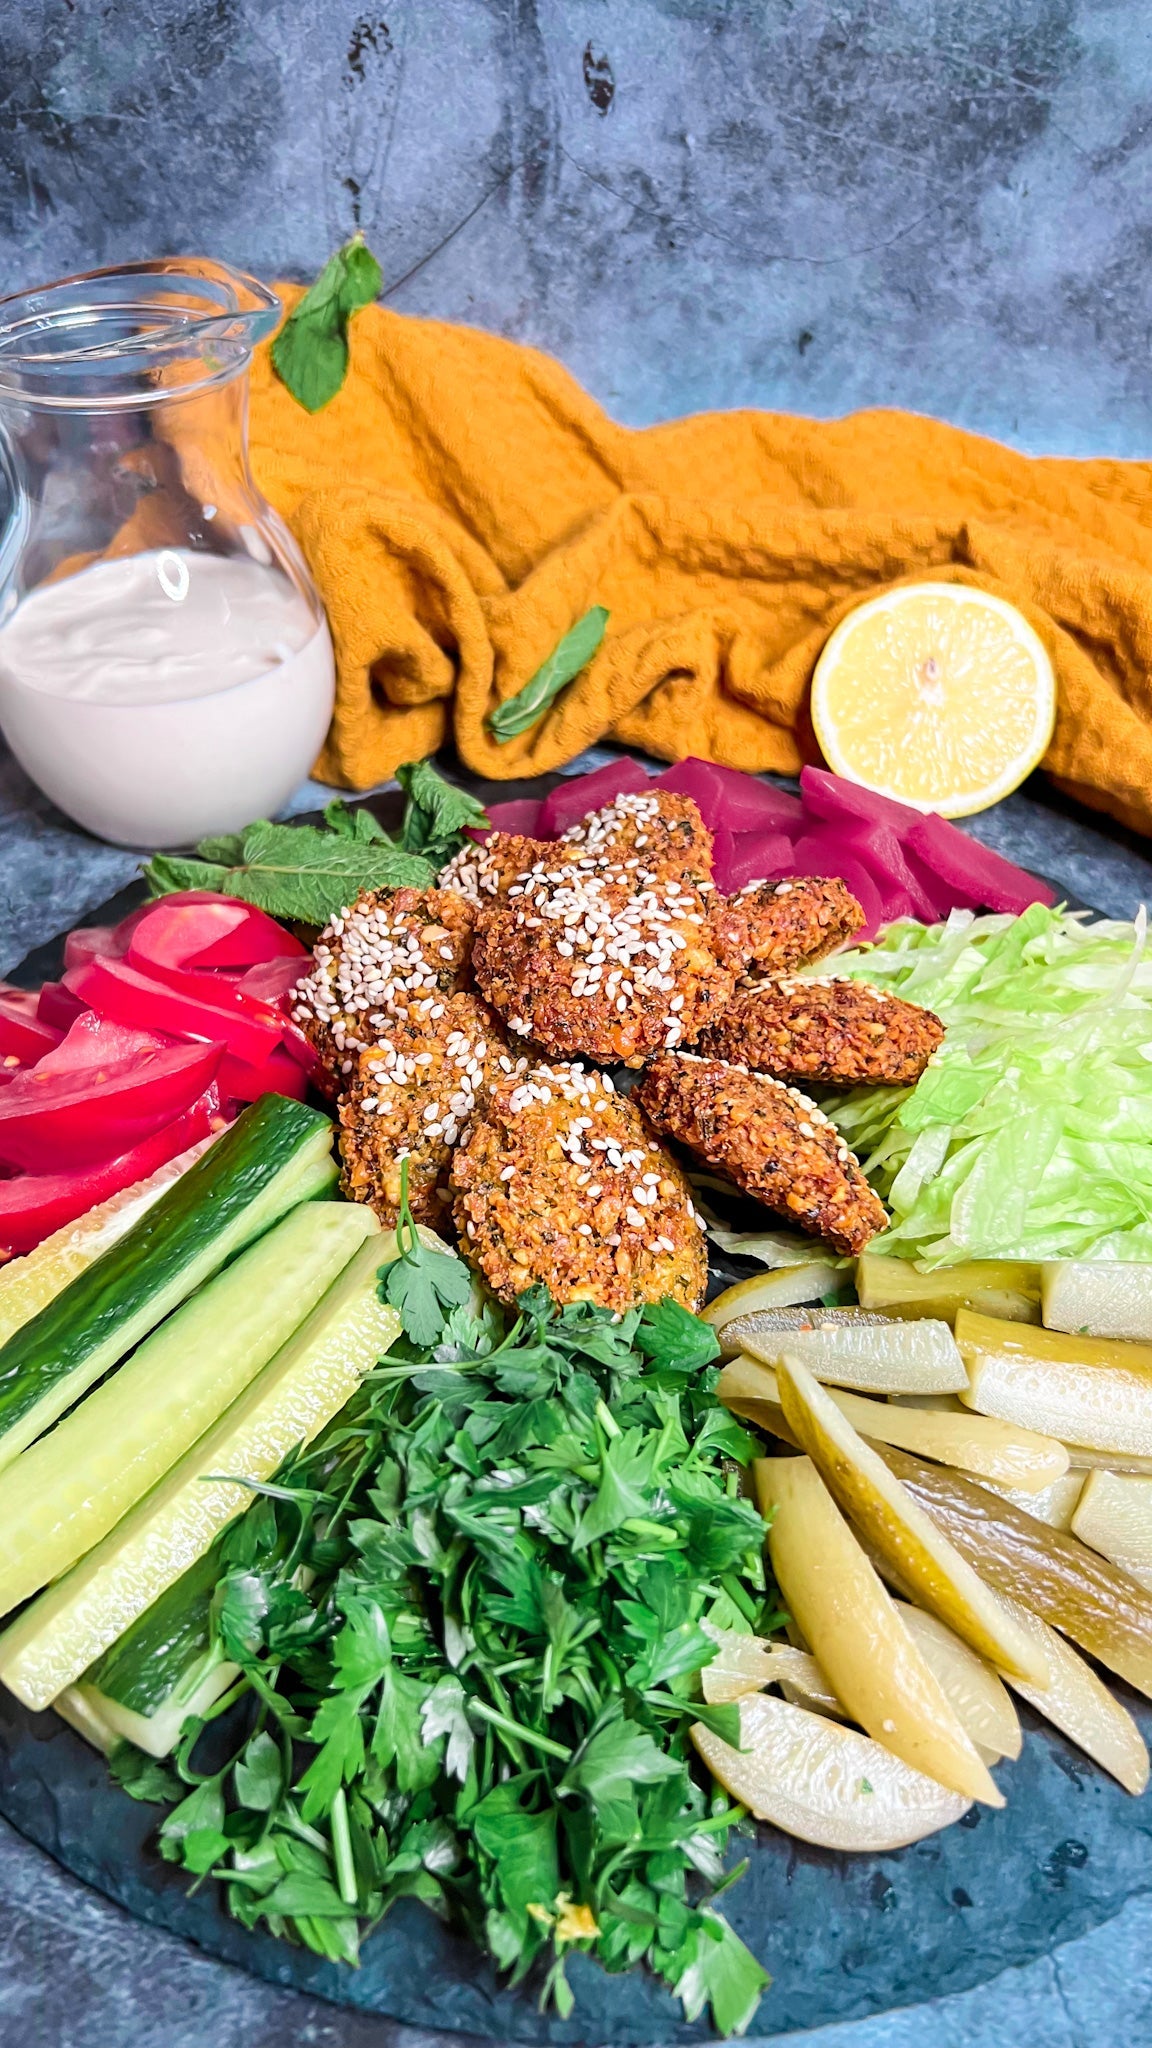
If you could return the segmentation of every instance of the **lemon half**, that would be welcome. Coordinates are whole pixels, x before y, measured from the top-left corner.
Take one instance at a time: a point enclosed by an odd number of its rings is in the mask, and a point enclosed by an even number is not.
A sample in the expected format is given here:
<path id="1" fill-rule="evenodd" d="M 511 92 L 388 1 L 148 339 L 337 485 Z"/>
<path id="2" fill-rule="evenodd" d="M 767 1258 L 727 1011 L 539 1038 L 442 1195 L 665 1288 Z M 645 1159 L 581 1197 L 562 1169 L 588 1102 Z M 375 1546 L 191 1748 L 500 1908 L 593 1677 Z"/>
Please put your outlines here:
<path id="1" fill-rule="evenodd" d="M 1057 695 L 1051 661 L 1039 637 L 1017 609 L 997 596 L 966 585 L 924 583 L 889 590 L 851 611 L 833 631 L 816 665 L 810 707 L 816 736 L 829 766 L 837 773 L 876 792 L 922 810 L 956 818 L 978 812 L 1013 791 L 1040 761 L 1051 739 Z"/>

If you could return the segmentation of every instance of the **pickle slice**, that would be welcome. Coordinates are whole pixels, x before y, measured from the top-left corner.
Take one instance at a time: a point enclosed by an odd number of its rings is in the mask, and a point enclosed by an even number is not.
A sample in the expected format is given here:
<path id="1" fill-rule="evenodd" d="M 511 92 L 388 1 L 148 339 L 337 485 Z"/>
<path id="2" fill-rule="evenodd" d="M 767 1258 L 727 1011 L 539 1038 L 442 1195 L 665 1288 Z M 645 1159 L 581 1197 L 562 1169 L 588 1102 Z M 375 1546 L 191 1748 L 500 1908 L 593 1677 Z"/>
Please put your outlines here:
<path id="1" fill-rule="evenodd" d="M 1047 1328 L 1096 1336 L 1152 1342 L 1152 1265 L 1102 1261 L 1068 1261 L 1046 1262 L 1041 1269 L 1041 1294 L 1043 1321 Z"/>
<path id="2" fill-rule="evenodd" d="M 702 1629 L 718 1644 L 717 1656 L 700 1672 L 704 1699 L 711 1704 L 727 1704 L 774 1684 L 803 1696 L 796 1702 L 843 1718 L 844 1710 L 812 1655 L 789 1645 L 775 1645 L 755 1636 L 715 1628 L 705 1622 Z"/>
<path id="3" fill-rule="evenodd" d="M 1084 1485 L 1084 1475 L 1076 1471 L 1070 1471 L 1037 1493 L 1030 1493 L 986 1479 L 980 1480 L 1018 1508 L 1054 1528 L 1068 1531 Z"/>
<path id="4" fill-rule="evenodd" d="M 774 1574 L 789 1612 L 794 1615 L 834 1693 L 856 1723 L 892 1753 L 954 1791 L 996 1807 L 1005 1803 L 899 1613 L 812 1463 L 806 1458 L 757 1459 L 753 1468 L 758 1501 L 769 1525 L 768 1545 Z"/>
<path id="5" fill-rule="evenodd" d="M 992 1316 L 1033 1324 L 1040 1321 L 1040 1267 L 1022 1261 L 975 1261 L 923 1273 L 906 1260 L 866 1251 L 857 1261 L 856 1284 L 859 1301 L 864 1308 L 884 1310 L 889 1316 L 940 1318 L 952 1324 L 960 1308 L 975 1309 Z"/>
<path id="6" fill-rule="evenodd" d="M 1072 1531 L 1081 1541 L 1129 1573 L 1144 1587 L 1152 1590 L 1152 1479 L 1098 1470 L 1088 1476 L 1071 1523 Z"/>
<path id="7" fill-rule="evenodd" d="M 1055 1440 L 961 1408 L 956 1412 L 898 1406 L 830 1388 L 828 1393 L 838 1409 L 862 1436 L 890 1443 L 933 1459 L 1032 1493 L 1041 1490 L 1067 1472 L 1068 1450 Z M 773 1369 L 741 1356 L 724 1366 L 717 1390 L 720 1399 L 735 1412 L 778 1435 L 782 1420 L 777 1379 Z"/>
<path id="8" fill-rule="evenodd" d="M 713 1300 L 703 1312 L 703 1317 L 720 1335 L 727 1323 L 740 1316 L 755 1312 L 781 1310 L 804 1304 L 818 1304 L 824 1296 L 841 1292 L 850 1281 L 850 1275 L 840 1271 L 834 1263 L 815 1256 L 750 1277 L 731 1286 Z"/>
<path id="9" fill-rule="evenodd" d="M 1074 1335 L 998 1321 L 963 1309 L 956 1318 L 956 1340 L 968 1371 L 970 1386 L 960 1392 L 964 1401 L 981 1412 L 1055 1436 L 1067 1443 L 1107 1452 L 1152 1456 L 1152 1346 Z"/>
<path id="10" fill-rule="evenodd" d="M 1048 1686 L 1042 1689 L 1011 1678 L 1008 1682 L 1023 1698 L 1135 1796 L 1143 1792 L 1149 1780 L 1149 1759 L 1145 1742 L 1132 1716 L 1113 1696 L 1092 1668 L 1052 1629 L 1020 1602 L 1007 1602 L 1020 1625 L 1031 1632 L 1047 1657 L 1050 1675 Z"/>
<path id="11" fill-rule="evenodd" d="M 718 1781 L 757 1818 L 772 1823 L 799 1839 L 836 1850 L 880 1853 L 918 1841 L 958 1820 L 971 1803 L 920 1773 L 865 1736 L 766 1693 L 740 1701 L 741 1750 L 734 1749 L 698 1723 L 690 1731 L 697 1750 Z"/>
<path id="12" fill-rule="evenodd" d="M 890 1447 L 878 1446 L 876 1454 L 937 1529 L 1001 1596 L 1021 1603 L 1152 1699 L 1152 1596 L 1124 1572 L 1071 1535 L 1042 1523 L 979 1483 Z M 1046 1678 L 1011 1670 L 1002 1659 L 992 1659 L 1008 1680 L 1022 1675 L 1028 1683 L 1043 1686 Z"/>
<path id="13" fill-rule="evenodd" d="M 744 1352 L 773 1367 L 786 1350 L 804 1361 L 816 1378 L 860 1391 L 887 1394 L 948 1394 L 967 1388 L 967 1373 L 951 1332 L 944 1321 L 899 1322 L 857 1309 L 798 1308 L 791 1310 L 767 1310 L 732 1318 L 717 1334 L 726 1356 Z"/>
<path id="14" fill-rule="evenodd" d="M 1023 1739 L 1018 1717 L 1003 1683 L 993 1669 L 937 1617 L 903 1601 L 896 1602 L 898 1612 L 955 1711 L 963 1728 L 981 1753 L 994 1759 L 1019 1757 Z"/>
<path id="15" fill-rule="evenodd" d="M 906 1460 L 917 1473 L 937 1471 L 969 1490 L 969 1483 L 899 1452 L 864 1442 L 801 1361 L 789 1355 L 777 1367 L 782 1408 L 789 1431 L 814 1462 L 836 1501 L 870 1543 L 890 1561 L 916 1603 L 935 1613 L 990 1663 L 1042 1685 L 1047 1672 L 1034 1644 L 1007 1615 L 994 1594 L 918 1502 L 894 1477 L 897 1459 Z M 970 1490 L 991 1505 L 994 1497 L 972 1482 Z"/>

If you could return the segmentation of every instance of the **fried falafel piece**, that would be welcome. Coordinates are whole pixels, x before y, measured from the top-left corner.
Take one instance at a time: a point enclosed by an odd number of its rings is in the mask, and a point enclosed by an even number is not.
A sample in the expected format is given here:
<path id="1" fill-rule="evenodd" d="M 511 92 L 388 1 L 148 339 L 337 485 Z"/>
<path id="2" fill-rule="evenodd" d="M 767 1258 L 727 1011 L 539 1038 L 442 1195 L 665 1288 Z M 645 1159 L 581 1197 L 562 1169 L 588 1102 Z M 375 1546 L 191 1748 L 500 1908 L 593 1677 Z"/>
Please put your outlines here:
<path id="1" fill-rule="evenodd" d="M 530 1039 L 553 1057 L 586 1056 L 638 1066 L 654 1051 L 690 1041 L 721 1011 L 735 989 L 734 975 L 718 961 L 712 944 L 707 899 L 677 877 L 658 882 L 615 867 L 596 868 L 562 863 L 518 882 L 503 901 L 479 913 L 473 959 L 476 982 L 513 1034 Z"/>
<path id="2" fill-rule="evenodd" d="M 324 929 L 314 949 L 314 969 L 294 988 L 292 1015 L 318 1054 L 330 1092 L 335 1092 L 352 1071 L 358 1051 L 377 1041 L 397 1018 L 410 1014 L 434 1023 L 442 998 L 472 986 L 471 957 L 475 910 L 458 892 L 403 888 L 393 891 L 364 891 Z"/>
<path id="3" fill-rule="evenodd" d="M 658 880 L 681 878 L 700 888 L 711 888 L 713 839 L 692 799 L 661 789 L 619 796 L 568 829 L 557 843 L 629 871 L 643 871 Z"/>
<path id="4" fill-rule="evenodd" d="M 447 1175 L 454 1148 L 473 1115 L 484 1108 L 494 1081 L 517 1071 L 503 1032 L 489 1007 L 472 993 L 447 995 L 435 1020 L 408 1014 L 394 1019 L 378 1043 L 360 1052 L 340 1103 L 341 1189 L 349 1199 L 370 1206 L 387 1227 L 395 1224 L 399 1211 L 402 1160 L 408 1158 L 408 1199 L 416 1222 L 443 1231 L 451 1199 Z M 519 1068 L 525 1071 L 529 1062 L 521 1057 Z"/>
<path id="5" fill-rule="evenodd" d="M 914 1085 L 944 1037 L 944 1025 L 931 1011 L 848 978 L 784 978 L 739 991 L 718 1020 L 702 1034 L 694 1049 L 705 1056 L 725 1060 L 785 1080 L 843 1089 L 862 1084 Z"/>
<path id="6" fill-rule="evenodd" d="M 752 882 L 736 895 L 712 906 L 713 939 L 718 955 L 739 977 L 778 976 L 822 958 L 859 932 L 866 922 L 865 913 L 844 882 L 836 877 L 790 877 L 779 881 Z"/>
<path id="7" fill-rule="evenodd" d="M 610 1077 L 568 1063 L 536 1066 L 496 1081 L 487 1109 L 476 1117 L 452 1160 L 451 1177 L 461 1250 L 499 1299 L 510 1305 L 530 1285 L 542 1283 L 559 1303 L 590 1300 L 619 1313 L 669 1296 L 693 1311 L 703 1302 L 707 1280 L 706 1242 L 685 1175 L 657 1141 L 631 1100 L 616 1093 Z"/>
<path id="8" fill-rule="evenodd" d="M 805 1096 L 782 1082 L 725 1061 L 676 1051 L 656 1057 L 634 1093 L 656 1130 L 686 1146 L 696 1157 L 808 1234 L 821 1238 L 843 1255 L 857 1255 L 887 1223 L 884 1209 L 866 1181 L 857 1161 L 826 1116 Z"/>
<path id="9" fill-rule="evenodd" d="M 524 835 L 503 832 L 497 829 L 492 831 L 483 843 L 466 843 L 441 871 L 437 881 L 437 889 L 458 891 L 475 909 L 505 894 L 513 884 L 538 866 L 555 861 L 559 842 L 540 840 Z"/>

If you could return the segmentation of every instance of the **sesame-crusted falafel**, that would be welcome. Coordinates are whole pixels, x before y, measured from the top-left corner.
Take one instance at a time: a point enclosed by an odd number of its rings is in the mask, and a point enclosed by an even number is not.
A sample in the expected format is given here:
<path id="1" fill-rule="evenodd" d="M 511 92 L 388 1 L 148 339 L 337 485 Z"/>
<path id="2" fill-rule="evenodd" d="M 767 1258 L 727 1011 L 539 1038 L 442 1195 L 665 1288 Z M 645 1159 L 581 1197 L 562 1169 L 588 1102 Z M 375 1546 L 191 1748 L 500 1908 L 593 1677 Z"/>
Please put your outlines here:
<path id="1" fill-rule="evenodd" d="M 364 891 L 327 926 L 314 947 L 314 971 L 294 987 L 292 1015 L 319 1055 L 331 1090 L 352 1072 L 356 1054 L 384 1034 L 395 1019 L 413 1013 L 418 1020 L 435 1022 L 442 998 L 472 985 L 471 954 L 475 911 L 458 892 L 402 888 L 394 891 Z"/>
<path id="2" fill-rule="evenodd" d="M 829 1121 L 808 1098 L 783 1083 L 721 1060 L 678 1051 L 655 1058 L 634 1093 L 656 1129 L 686 1146 L 699 1158 L 807 1233 L 822 1238 L 841 1254 L 857 1255 L 886 1224 L 886 1214 L 849 1149 Z"/>
<path id="3" fill-rule="evenodd" d="M 622 794 L 606 805 L 590 813 L 563 834 L 559 844 L 633 872 L 642 871 L 659 880 L 680 877 L 698 887 L 711 887 L 713 839 L 695 803 L 689 798 L 661 789 Z"/>
<path id="4" fill-rule="evenodd" d="M 513 1033 L 532 1040 L 552 1056 L 582 1055 L 639 1066 L 652 1052 L 692 1040 L 719 1013 L 734 991 L 734 975 L 715 958 L 706 899 L 688 883 L 674 877 L 659 882 L 616 867 L 589 869 L 582 863 L 538 870 L 514 885 L 503 900 L 479 914 L 473 959 L 476 982 Z"/>
<path id="5" fill-rule="evenodd" d="M 447 1177 L 452 1153 L 474 1112 L 483 1108 L 495 1078 L 513 1076 L 517 1067 L 498 1022 L 486 1004 L 470 993 L 446 995 L 435 1020 L 410 1013 L 393 1019 L 377 1043 L 359 1053 L 342 1092 L 339 1111 L 343 1193 L 351 1200 L 369 1205 L 386 1225 L 394 1225 L 399 1211 L 402 1160 L 408 1158 L 408 1198 L 415 1221 L 442 1231 L 451 1198 Z"/>
<path id="6" fill-rule="evenodd" d="M 739 976 L 779 975 L 822 958 L 860 931 L 866 922 L 864 911 L 841 879 L 797 876 L 777 881 L 752 882 L 734 896 L 712 906 L 712 935 L 717 954 Z"/>
<path id="7" fill-rule="evenodd" d="M 542 840 L 497 830 L 491 831 L 483 843 L 467 843 L 439 873 L 437 889 L 458 891 L 475 909 L 506 893 L 511 885 L 541 863 L 548 864 L 557 854 L 557 842 Z"/>
<path id="8" fill-rule="evenodd" d="M 847 979 L 784 977 L 739 991 L 717 1021 L 704 1032 L 694 1048 L 703 1055 L 737 1063 L 784 1080 L 841 1088 L 867 1084 L 909 1086 L 916 1082 L 944 1037 L 944 1026 L 932 1012 L 863 983 Z"/>
<path id="9" fill-rule="evenodd" d="M 588 1299 L 618 1312 L 669 1296 L 694 1311 L 703 1300 L 707 1277 L 706 1245 L 684 1174 L 660 1146 L 632 1102 L 616 1093 L 610 1077 L 567 1064 L 539 1067 L 495 1082 L 487 1109 L 475 1118 L 452 1163 L 451 1176 L 462 1250 L 500 1300 L 510 1304 L 530 1285 L 542 1283 L 559 1303 Z"/>

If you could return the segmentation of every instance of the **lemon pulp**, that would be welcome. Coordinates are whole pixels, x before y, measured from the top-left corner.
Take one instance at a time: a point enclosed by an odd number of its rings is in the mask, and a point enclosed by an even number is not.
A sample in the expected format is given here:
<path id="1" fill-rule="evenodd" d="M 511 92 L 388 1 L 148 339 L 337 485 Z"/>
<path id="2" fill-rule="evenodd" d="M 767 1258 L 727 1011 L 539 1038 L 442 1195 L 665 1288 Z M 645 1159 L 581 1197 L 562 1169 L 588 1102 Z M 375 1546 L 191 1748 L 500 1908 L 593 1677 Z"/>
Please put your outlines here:
<path id="1" fill-rule="evenodd" d="M 1017 787 L 1039 762 L 1049 744 L 1055 717 L 1055 683 L 1051 663 L 1040 639 L 1019 611 L 1001 598 L 966 585 L 927 583 L 892 589 L 854 609 L 833 631 L 817 663 L 812 686 L 812 717 L 816 736 L 830 768 L 853 781 L 919 809 L 957 818 L 984 809 Z"/>

